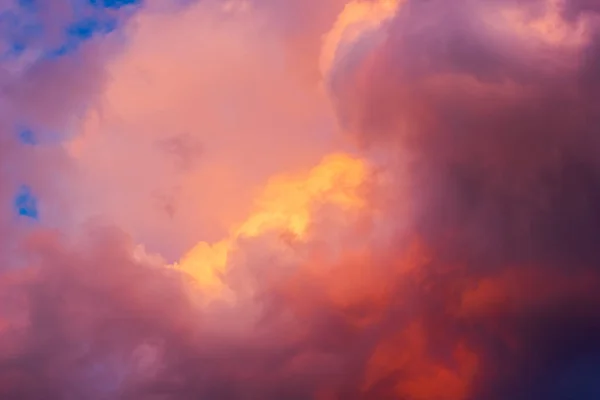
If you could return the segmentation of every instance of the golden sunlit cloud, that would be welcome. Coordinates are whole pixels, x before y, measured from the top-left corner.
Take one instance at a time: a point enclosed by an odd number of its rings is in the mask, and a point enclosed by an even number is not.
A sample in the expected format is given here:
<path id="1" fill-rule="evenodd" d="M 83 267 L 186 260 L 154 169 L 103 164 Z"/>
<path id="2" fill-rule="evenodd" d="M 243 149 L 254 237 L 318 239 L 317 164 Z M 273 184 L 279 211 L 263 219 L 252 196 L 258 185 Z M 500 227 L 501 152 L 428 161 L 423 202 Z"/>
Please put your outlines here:
<path id="1" fill-rule="evenodd" d="M 357 210 L 366 204 L 359 190 L 367 178 L 368 168 L 363 160 L 344 154 L 334 154 L 327 157 L 317 166 L 303 174 L 285 174 L 271 179 L 262 193 L 255 202 L 255 211 L 236 228 L 232 230 L 229 237 L 215 243 L 200 242 L 195 246 L 174 266 L 188 273 L 195 279 L 203 291 L 216 295 L 222 288 L 220 274 L 224 273 L 227 266 L 228 255 L 234 248 L 236 240 L 243 237 L 256 237 L 273 232 L 291 236 L 302 241 L 311 223 L 311 215 L 315 206 L 328 205 L 344 210 Z"/>

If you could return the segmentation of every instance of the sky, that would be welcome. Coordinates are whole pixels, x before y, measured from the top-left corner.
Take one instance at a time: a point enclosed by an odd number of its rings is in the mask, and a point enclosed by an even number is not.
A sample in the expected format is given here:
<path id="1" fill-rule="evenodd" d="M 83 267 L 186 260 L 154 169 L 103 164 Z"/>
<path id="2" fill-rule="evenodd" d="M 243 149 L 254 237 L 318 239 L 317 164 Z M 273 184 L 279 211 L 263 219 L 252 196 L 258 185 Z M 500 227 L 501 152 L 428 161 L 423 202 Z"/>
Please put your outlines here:
<path id="1" fill-rule="evenodd" d="M 600 398 L 600 161 L 600 3 L 583 0 L 0 0 L 0 399 L 181 400 L 594 400 Z"/>

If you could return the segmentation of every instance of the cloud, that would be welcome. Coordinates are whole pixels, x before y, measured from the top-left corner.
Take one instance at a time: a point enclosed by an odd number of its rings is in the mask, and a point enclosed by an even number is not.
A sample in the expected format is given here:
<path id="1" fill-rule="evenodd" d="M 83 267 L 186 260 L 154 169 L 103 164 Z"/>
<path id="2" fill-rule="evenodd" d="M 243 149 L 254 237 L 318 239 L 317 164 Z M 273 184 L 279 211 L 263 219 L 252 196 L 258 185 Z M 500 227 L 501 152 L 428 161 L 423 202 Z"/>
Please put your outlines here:
<path id="1" fill-rule="evenodd" d="M 286 52 L 289 48 L 287 41 L 270 22 L 262 9 L 245 12 L 225 12 L 215 2 L 201 2 L 177 11 L 147 11 L 131 21 L 126 49 L 107 66 L 112 78 L 98 101 L 92 104 L 85 115 L 81 134 L 68 145 L 77 161 L 80 179 L 73 183 L 73 195 L 78 198 L 74 213 L 85 219 L 91 215 L 118 221 L 121 226 L 150 248 L 175 260 L 202 238 L 217 240 L 226 235 L 230 225 L 242 219 L 250 210 L 254 196 L 271 176 L 282 171 L 297 170 L 316 163 L 333 148 L 336 132 L 335 119 L 326 96 L 314 82 L 308 81 L 296 71 Z"/>
<path id="2" fill-rule="evenodd" d="M 511 282 L 480 291 L 496 299 L 486 310 L 490 324 L 500 327 L 475 336 L 505 354 L 493 355 L 490 349 L 480 352 L 494 368 L 488 375 L 505 377 L 496 385 L 481 385 L 479 398 L 565 398 L 567 389 L 559 389 L 550 382 L 561 379 L 562 369 L 581 358 L 598 360 L 596 345 L 584 338 L 599 328 L 592 323 L 596 298 L 591 287 L 571 289 L 580 279 L 594 281 L 598 278 L 598 258 L 594 243 L 598 233 L 597 195 L 599 186 L 597 156 L 598 94 L 595 69 L 598 25 L 598 15 L 594 9 L 582 7 L 578 18 L 566 19 L 565 13 L 580 6 L 573 2 L 530 2 L 523 4 L 505 1 L 476 4 L 469 2 L 407 1 L 386 28 L 387 40 L 366 50 L 358 48 L 345 59 L 338 60 L 329 84 L 342 122 L 370 149 L 386 146 L 401 155 L 402 171 L 407 170 L 412 204 L 412 231 L 422 237 L 431 248 L 442 275 L 435 283 L 437 290 L 445 291 L 462 281 L 484 277 L 494 280 L 504 274 L 512 275 Z M 533 369 L 531 381 L 524 382 L 525 368 Z M 512 351 L 499 350 L 509 342 L 516 346 Z M 446 268 L 457 263 L 463 266 L 452 272 Z M 470 335 L 482 327 L 464 330 Z"/>
<path id="3" fill-rule="evenodd" d="M 4 238 L 0 246 L 3 250 L 2 269 L 6 268 L 4 259 L 14 259 L 13 247 L 20 239 L 24 227 L 15 221 L 16 213 L 13 202 L 21 185 L 29 186 L 35 195 L 42 198 L 40 207 L 49 208 L 38 211 L 51 224 L 59 219 L 66 219 L 66 215 L 54 216 L 62 211 L 67 197 L 62 188 L 70 170 L 69 158 L 60 146 L 61 141 L 78 131 L 78 115 L 101 91 L 106 81 L 104 61 L 119 48 L 113 39 L 100 43 L 91 40 L 79 46 L 77 54 L 58 56 L 51 54 L 63 41 L 71 25 L 82 17 L 77 13 L 89 11 L 85 2 L 77 5 L 66 2 L 4 2 L 0 3 L 0 18 L 1 42 L 8 52 L 2 55 L 2 69 L 0 76 L 2 91 L 0 96 L 2 121 L 0 125 L 0 172 L 2 179 L 0 194 L 0 203 L 4 212 L 0 219 L 0 229 Z M 89 14 L 88 18 L 100 18 L 107 15 Z M 115 21 L 121 19 L 122 15 L 112 15 Z"/>
<path id="4" fill-rule="evenodd" d="M 61 57 L 39 57 L 15 74 L 5 73 L 7 117 L 0 130 L 0 264 L 0 397 L 10 399 L 338 399 L 471 400 L 597 398 L 600 359 L 597 288 L 600 278 L 595 240 L 599 233 L 598 99 L 598 9 L 582 1 L 516 1 L 292 2 L 285 10 L 277 2 L 257 0 L 225 6 L 218 2 L 159 5 L 151 2 L 131 8 L 124 1 L 86 4 L 120 22 L 105 36 L 101 22 L 85 23 L 77 35 L 86 39 Z M 42 17 L 63 33 L 76 22 L 58 5 Z M 39 221 L 28 225 L 15 214 L 21 210 Z"/>

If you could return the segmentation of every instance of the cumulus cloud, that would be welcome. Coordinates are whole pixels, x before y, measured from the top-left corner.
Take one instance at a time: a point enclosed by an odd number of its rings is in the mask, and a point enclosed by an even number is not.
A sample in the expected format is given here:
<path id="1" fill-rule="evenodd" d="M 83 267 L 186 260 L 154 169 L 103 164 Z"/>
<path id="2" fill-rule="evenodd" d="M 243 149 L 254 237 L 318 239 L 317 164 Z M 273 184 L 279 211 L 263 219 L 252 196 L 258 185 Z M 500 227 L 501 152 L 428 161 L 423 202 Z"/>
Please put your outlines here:
<path id="1" fill-rule="evenodd" d="M 277 172 L 302 168 L 315 163 L 332 149 L 335 138 L 335 120 L 324 93 L 293 68 L 286 54 L 286 41 L 260 8 L 241 10 L 220 7 L 218 2 L 203 2 L 173 13 L 145 12 L 131 22 L 127 48 L 107 66 L 111 79 L 99 100 L 88 109 L 80 135 L 68 147 L 78 162 L 82 181 L 74 185 L 74 193 L 81 197 L 80 218 L 98 215 L 117 220 L 140 240 L 173 258 L 177 258 L 201 237 L 216 240 L 226 233 L 230 225 L 245 216 L 257 191 Z"/>
<path id="2" fill-rule="evenodd" d="M 80 3 L 86 18 L 111 19 L 110 29 L 97 22 L 64 48 L 58 37 L 72 31 L 79 8 L 40 2 L 40 8 L 25 10 L 58 35 L 27 41 L 31 54 L 25 62 L 11 53 L 3 73 L 5 118 L 0 131 L 0 297 L 0 397 L 8 399 L 375 399 L 442 400 L 598 398 L 600 361 L 597 236 L 600 232 L 598 144 L 600 105 L 598 34 L 600 11 L 592 2 L 570 0 L 492 1 L 292 1 L 287 8 L 274 1 L 257 0 L 242 2 L 146 2 L 111 1 Z"/>
<path id="3" fill-rule="evenodd" d="M 503 378 L 494 386 L 481 385 L 479 398 L 566 398 L 570 390 L 582 390 L 583 399 L 595 392 L 588 382 L 579 383 L 586 388 L 573 389 L 574 381 L 564 369 L 582 359 L 597 360 L 597 347 L 585 338 L 596 336 L 598 327 L 592 323 L 597 296 L 580 280 L 596 281 L 598 260 L 595 245 L 598 226 L 597 194 L 598 190 L 598 92 L 596 68 L 598 16 L 594 9 L 575 2 L 443 2 L 408 2 L 402 6 L 388 27 L 386 43 L 352 54 L 340 63 L 330 85 L 343 123 L 368 147 L 388 146 L 404 155 L 401 161 L 404 179 L 409 179 L 414 231 L 431 246 L 437 266 L 436 290 L 461 290 L 463 280 L 486 278 L 495 282 L 477 283 L 477 307 L 486 308 L 486 320 L 499 328 L 475 334 L 485 324 L 460 330 L 491 347 L 479 353 L 492 367 L 487 374 Z M 447 269 L 452 264 L 462 265 L 454 271 Z M 585 366 L 594 371 L 594 360 Z M 510 344 L 518 347 L 501 350 Z"/>

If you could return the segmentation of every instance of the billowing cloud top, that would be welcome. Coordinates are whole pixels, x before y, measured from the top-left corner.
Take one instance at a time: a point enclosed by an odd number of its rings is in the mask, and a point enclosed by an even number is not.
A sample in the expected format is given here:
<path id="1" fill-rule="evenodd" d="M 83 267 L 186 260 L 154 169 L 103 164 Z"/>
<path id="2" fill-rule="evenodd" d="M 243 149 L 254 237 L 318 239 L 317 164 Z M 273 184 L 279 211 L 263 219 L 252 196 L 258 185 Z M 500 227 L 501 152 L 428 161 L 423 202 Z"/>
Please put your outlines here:
<path id="1" fill-rule="evenodd" d="M 600 2 L 579 0 L 229 0 L 147 0 L 1 0 L 0 5 L 0 103 L 0 399 L 259 400 L 555 400 L 600 398 L 600 251 L 596 248 L 600 232 Z"/>

